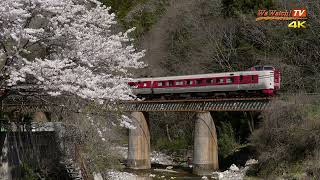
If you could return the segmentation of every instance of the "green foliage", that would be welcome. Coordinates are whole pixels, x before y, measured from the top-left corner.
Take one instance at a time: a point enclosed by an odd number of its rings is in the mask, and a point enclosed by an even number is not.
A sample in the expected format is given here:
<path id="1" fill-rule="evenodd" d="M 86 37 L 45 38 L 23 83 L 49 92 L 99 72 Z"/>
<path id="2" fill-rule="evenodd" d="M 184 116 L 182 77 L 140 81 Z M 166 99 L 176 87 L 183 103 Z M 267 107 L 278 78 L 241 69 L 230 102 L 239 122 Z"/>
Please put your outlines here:
<path id="1" fill-rule="evenodd" d="M 191 35 L 188 27 L 183 25 L 184 26 L 179 28 L 175 31 L 171 33 L 171 42 L 169 46 L 169 56 L 167 61 L 161 63 L 166 68 L 169 73 L 174 73 L 173 75 L 185 74 L 188 72 L 184 72 L 184 70 L 178 67 L 181 65 L 181 60 L 184 60 L 185 63 L 189 63 L 186 61 L 188 61 L 191 51 L 192 46 Z M 177 70 L 181 70 L 178 73 Z"/>
<path id="2" fill-rule="evenodd" d="M 94 164 L 93 165 L 90 169 L 90 173 L 99 171 L 100 172 L 108 168 L 116 169 L 120 169 L 120 164 L 119 159 L 121 158 L 118 153 L 115 149 L 111 149 L 116 145 L 111 142 L 110 142 L 112 137 L 108 138 L 107 137 L 105 141 L 103 141 L 97 132 L 98 131 L 94 128 L 89 127 L 90 131 L 86 133 L 86 139 L 83 147 L 82 149 L 80 145 L 79 151 L 80 159 L 83 160 L 89 160 L 85 158 L 90 158 L 90 163 Z"/>
<path id="3" fill-rule="evenodd" d="M 302 110 L 306 111 L 304 112 L 308 117 L 308 118 L 317 120 L 318 119 L 320 118 L 320 104 L 313 104 L 308 106 L 307 106 Z"/>
<path id="4" fill-rule="evenodd" d="M 37 180 L 38 178 L 37 174 L 34 172 L 33 168 L 26 163 L 22 163 L 21 168 L 22 175 L 25 180 Z"/>
<path id="5" fill-rule="evenodd" d="M 111 12 L 114 12 L 117 16 L 117 20 L 121 22 L 125 29 L 128 29 L 134 27 L 137 29 L 133 33 L 134 38 L 138 38 L 142 36 L 145 32 L 149 31 L 152 25 L 156 23 L 159 17 L 165 12 L 165 8 L 168 3 L 168 0 L 161 0 L 153 2 L 149 5 L 150 0 L 101 0 L 106 6 L 111 6 Z M 154 8 L 149 8 L 144 6 L 154 6 Z M 127 17 L 129 13 L 133 17 L 127 18 Z"/>
<path id="6" fill-rule="evenodd" d="M 193 144 L 193 140 L 194 122 L 192 119 L 195 113 L 153 113 L 149 113 L 150 125 L 151 143 L 151 147 L 157 150 L 163 150 L 167 149 L 172 151 L 174 150 L 189 149 Z M 169 136 L 171 140 L 170 143 Z"/>
<path id="7" fill-rule="evenodd" d="M 219 133 L 218 139 L 219 155 L 224 158 L 233 153 L 239 146 L 239 145 L 236 141 L 234 131 L 230 122 L 221 122 L 220 128 L 219 126 L 218 129 L 218 135 Z"/>
<path id="8" fill-rule="evenodd" d="M 225 17 L 229 17 L 234 16 L 237 14 L 249 14 L 253 15 L 257 13 L 258 9 L 270 9 L 275 6 L 273 0 L 267 0 L 263 1 L 259 0 L 222 0 L 222 13 Z"/>
<path id="9" fill-rule="evenodd" d="M 164 150 L 173 151 L 178 151 L 184 149 L 188 149 L 189 144 L 188 143 L 184 138 L 174 139 L 170 142 L 167 138 L 159 138 L 158 140 L 157 138 L 154 148 L 158 150 Z"/>
<path id="10" fill-rule="evenodd" d="M 132 8 L 141 3 L 143 3 L 147 1 L 148 0 L 101 0 L 101 2 L 105 4 L 107 7 L 111 7 L 112 8 L 111 11 L 112 12 L 116 13 L 119 19 L 123 19 L 128 13 Z"/>
<path id="11" fill-rule="evenodd" d="M 139 38 L 141 36 L 146 32 L 150 30 L 151 26 L 155 23 L 158 17 L 155 13 L 146 11 L 147 10 L 143 10 L 135 14 L 130 22 L 124 22 L 124 23 L 127 29 L 128 28 L 134 27 L 137 29 L 133 32 L 135 38 Z"/>

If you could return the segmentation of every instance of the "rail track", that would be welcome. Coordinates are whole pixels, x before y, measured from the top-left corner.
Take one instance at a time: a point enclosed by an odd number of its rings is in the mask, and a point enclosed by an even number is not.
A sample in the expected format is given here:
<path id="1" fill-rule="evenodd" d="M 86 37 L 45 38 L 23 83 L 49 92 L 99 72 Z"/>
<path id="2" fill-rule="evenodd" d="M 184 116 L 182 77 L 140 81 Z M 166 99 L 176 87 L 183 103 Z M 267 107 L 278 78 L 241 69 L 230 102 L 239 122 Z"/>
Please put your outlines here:
<path id="1" fill-rule="evenodd" d="M 240 98 L 219 98 L 201 99 L 179 99 L 165 100 L 161 99 L 151 100 L 135 100 L 125 101 L 121 101 L 121 103 L 159 103 L 176 102 L 206 102 L 223 101 L 231 101 L 254 100 L 271 100 L 279 98 L 277 97 L 250 97 L 244 98 L 246 97 L 242 97 Z"/>

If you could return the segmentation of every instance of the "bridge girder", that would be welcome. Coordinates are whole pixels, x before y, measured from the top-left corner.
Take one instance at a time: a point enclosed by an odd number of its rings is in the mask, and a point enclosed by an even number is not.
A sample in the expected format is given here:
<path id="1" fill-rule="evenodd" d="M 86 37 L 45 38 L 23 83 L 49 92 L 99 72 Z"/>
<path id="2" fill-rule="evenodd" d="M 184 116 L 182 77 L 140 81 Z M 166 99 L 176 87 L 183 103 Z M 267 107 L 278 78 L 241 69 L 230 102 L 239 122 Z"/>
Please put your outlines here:
<path id="1" fill-rule="evenodd" d="M 153 112 L 164 112 L 162 111 L 182 112 L 186 111 L 193 112 L 221 111 L 262 111 L 266 110 L 269 106 L 271 102 L 272 98 L 234 98 L 232 99 L 205 99 L 201 100 L 197 99 L 198 100 L 181 100 L 159 101 L 131 101 L 124 103 L 119 104 L 119 108 L 123 111 L 132 111 Z"/>

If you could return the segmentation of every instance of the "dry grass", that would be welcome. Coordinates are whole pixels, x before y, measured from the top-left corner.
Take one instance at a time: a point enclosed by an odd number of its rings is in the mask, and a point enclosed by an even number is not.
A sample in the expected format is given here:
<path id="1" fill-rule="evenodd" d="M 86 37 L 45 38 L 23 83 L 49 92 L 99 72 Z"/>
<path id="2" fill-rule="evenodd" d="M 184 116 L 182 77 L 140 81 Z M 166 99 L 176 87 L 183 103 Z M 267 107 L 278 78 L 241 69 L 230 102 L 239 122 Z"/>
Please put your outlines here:
<path id="1" fill-rule="evenodd" d="M 291 97 L 287 102 L 279 101 L 274 102 L 271 110 L 263 114 L 264 120 L 261 124 L 259 129 L 254 132 L 251 138 L 252 143 L 256 146 L 259 156 L 260 167 L 259 168 L 259 174 L 263 176 L 277 175 L 301 173 L 307 172 L 309 176 L 319 178 L 320 175 L 317 169 L 319 163 L 317 162 L 320 158 L 318 155 L 320 150 L 319 146 L 320 134 L 320 108 L 319 100 L 309 99 L 303 96 L 298 97 Z"/>

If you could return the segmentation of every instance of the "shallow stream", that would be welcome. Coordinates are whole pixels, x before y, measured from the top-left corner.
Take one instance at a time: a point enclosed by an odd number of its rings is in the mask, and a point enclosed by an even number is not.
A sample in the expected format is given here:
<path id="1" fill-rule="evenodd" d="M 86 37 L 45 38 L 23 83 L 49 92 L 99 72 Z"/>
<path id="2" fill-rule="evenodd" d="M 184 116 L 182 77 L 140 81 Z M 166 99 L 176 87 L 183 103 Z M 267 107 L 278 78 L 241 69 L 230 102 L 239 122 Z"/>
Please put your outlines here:
<path id="1" fill-rule="evenodd" d="M 152 167 L 152 169 L 148 170 L 136 170 L 126 169 L 125 171 L 129 173 L 136 174 L 137 176 L 137 180 L 155 180 L 162 179 L 160 180 L 168 179 L 166 180 L 173 179 L 184 179 L 197 180 L 201 180 L 202 178 L 202 176 L 197 176 L 193 174 L 192 173 L 192 169 L 188 168 L 179 167 L 175 167 L 171 169 L 167 169 L 164 167 Z"/>

